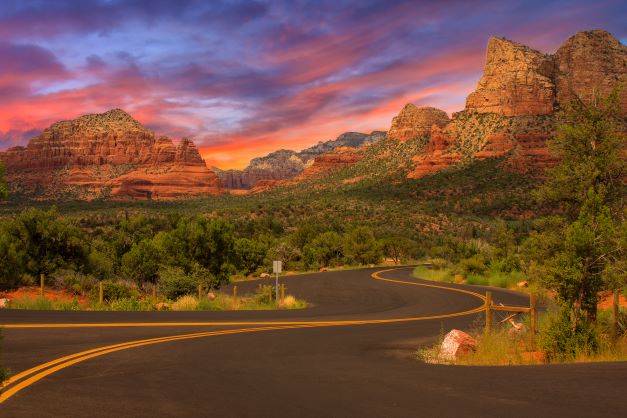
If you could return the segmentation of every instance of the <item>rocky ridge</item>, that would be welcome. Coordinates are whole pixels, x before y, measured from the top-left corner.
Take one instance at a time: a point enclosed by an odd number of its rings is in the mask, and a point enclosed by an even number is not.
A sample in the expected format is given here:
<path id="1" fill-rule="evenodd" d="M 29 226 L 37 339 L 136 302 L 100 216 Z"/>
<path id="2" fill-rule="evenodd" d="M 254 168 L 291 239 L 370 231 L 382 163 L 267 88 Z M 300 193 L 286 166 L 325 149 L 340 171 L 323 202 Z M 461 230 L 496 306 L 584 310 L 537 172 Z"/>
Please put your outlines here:
<path id="1" fill-rule="evenodd" d="M 176 145 L 167 137 L 157 137 L 120 108 L 100 114 L 85 115 L 73 120 L 58 122 L 44 130 L 42 134 L 32 139 L 26 147 L 14 147 L 0 154 L 0 158 L 5 162 L 10 182 L 16 189 L 33 194 L 42 189 L 41 199 L 61 196 L 86 200 L 104 197 L 142 199 L 171 199 L 183 196 L 221 193 L 219 178 L 205 164 L 193 142 L 184 138 Z"/>
<path id="2" fill-rule="evenodd" d="M 235 189 L 265 189 L 271 185 L 278 185 L 280 180 L 286 180 L 294 178 L 307 171 L 309 167 L 314 166 L 309 172 L 315 171 L 321 172 L 320 165 L 323 164 L 331 170 L 342 167 L 343 163 L 336 159 L 334 151 L 339 148 L 356 148 L 376 142 L 385 136 L 385 132 L 375 131 L 370 134 L 351 132 L 343 133 L 334 140 L 322 141 L 315 145 L 299 152 L 291 150 L 279 150 L 262 157 L 253 159 L 245 170 L 221 170 L 214 168 L 226 188 Z M 316 163 L 318 157 L 328 155 L 330 157 L 324 157 Z M 333 161 L 337 161 L 337 167 L 332 167 Z M 259 181 L 264 181 L 257 188 L 256 186 Z"/>

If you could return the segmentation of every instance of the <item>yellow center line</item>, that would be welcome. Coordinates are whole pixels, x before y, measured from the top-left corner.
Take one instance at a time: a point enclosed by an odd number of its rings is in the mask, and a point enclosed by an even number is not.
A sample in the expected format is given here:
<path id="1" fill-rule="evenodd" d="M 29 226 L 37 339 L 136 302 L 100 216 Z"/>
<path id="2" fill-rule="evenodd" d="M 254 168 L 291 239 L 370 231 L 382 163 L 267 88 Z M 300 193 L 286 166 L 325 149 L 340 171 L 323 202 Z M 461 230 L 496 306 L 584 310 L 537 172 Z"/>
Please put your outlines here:
<path id="1" fill-rule="evenodd" d="M 159 343 L 223 335 L 300 328 L 373 324 L 394 323 L 448 318 L 473 314 L 484 310 L 484 305 L 465 311 L 446 314 L 417 317 L 363 320 L 313 321 L 289 321 L 285 322 L 269 321 L 241 322 L 213 322 L 143 323 L 79 324 L 9 324 L 1 326 L 8 328 L 58 328 L 89 327 L 188 326 L 232 326 L 253 325 L 258 327 L 205 332 L 162 337 L 133 341 L 95 348 L 66 356 L 39 365 L 15 375 L 1 386 L 0 405 L 16 393 L 51 374 L 80 362 L 114 352 Z M 485 297 L 480 294 L 463 289 L 401 280 L 381 278 L 379 274 L 403 268 L 393 268 L 372 273 L 371 277 L 377 280 L 432 288 L 443 289 L 468 294 L 478 298 L 485 302 Z"/>

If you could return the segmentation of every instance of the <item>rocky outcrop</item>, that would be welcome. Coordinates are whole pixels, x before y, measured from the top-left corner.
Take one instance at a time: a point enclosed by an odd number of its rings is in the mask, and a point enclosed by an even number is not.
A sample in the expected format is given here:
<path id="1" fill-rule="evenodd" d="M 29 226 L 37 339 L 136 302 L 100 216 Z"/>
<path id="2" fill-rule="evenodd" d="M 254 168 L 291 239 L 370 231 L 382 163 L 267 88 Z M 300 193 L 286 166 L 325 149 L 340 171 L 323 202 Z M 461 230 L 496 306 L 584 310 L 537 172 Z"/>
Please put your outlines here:
<path id="1" fill-rule="evenodd" d="M 444 128 L 434 127 L 431 132 L 429 141 L 421 153 L 413 158 L 414 166 L 407 177 L 419 178 L 455 164 L 461 160 L 505 157 L 501 167 L 519 172 L 533 172 L 542 177 L 545 168 L 553 165 L 558 161 L 548 148 L 547 141 L 555 134 L 555 111 L 565 106 L 577 97 L 585 101 L 590 100 L 594 88 L 604 95 L 621 83 L 627 84 L 627 48 L 607 32 L 598 30 L 578 33 L 565 42 L 554 55 L 546 55 L 520 44 L 500 38 L 490 38 L 484 72 L 479 82 L 477 89 L 468 96 L 465 110 L 454 114 L 450 122 Z M 621 92 L 622 111 L 627 113 L 627 89 Z"/>
<path id="2" fill-rule="evenodd" d="M 176 146 L 167 137 L 157 137 L 123 110 L 114 109 L 104 113 L 81 116 L 74 120 L 58 122 L 54 124 L 37 137 L 32 139 L 26 147 L 14 147 L 0 154 L 0 158 L 5 162 L 10 182 L 27 194 L 39 189 L 42 199 L 63 196 L 82 199 L 90 199 L 112 195 L 121 198 L 152 198 L 156 199 L 219 193 L 221 184 L 215 173 L 208 169 L 193 142 L 185 138 Z"/>
<path id="3" fill-rule="evenodd" d="M 356 148 L 373 143 L 385 137 L 385 131 L 374 131 L 370 134 L 351 132 L 343 133 L 334 140 L 322 142 L 298 152 L 290 150 L 279 150 L 262 157 L 253 159 L 245 170 L 224 170 L 214 169 L 217 173 L 226 188 L 235 189 L 249 189 L 253 188 L 263 190 L 267 189 L 267 185 L 277 186 L 277 181 L 294 178 L 304 172 L 309 166 L 314 165 L 317 157 L 333 153 L 336 149 L 344 147 Z M 255 187 L 259 181 L 264 181 L 263 186 Z"/>
<path id="4" fill-rule="evenodd" d="M 406 141 L 419 138 L 426 137 L 430 134 L 432 126 L 444 127 L 449 122 L 449 118 L 445 111 L 431 107 L 418 107 L 411 103 L 407 103 L 403 108 L 398 115 L 393 118 L 391 126 L 388 132 L 388 138 L 402 141 Z"/>
<path id="5" fill-rule="evenodd" d="M 466 109 L 483 113 L 495 113 L 503 115 L 525 115 L 548 114 L 553 113 L 555 103 L 554 66 L 552 57 L 522 45 L 503 38 L 493 38 L 488 41 L 486 60 L 483 74 L 478 84 L 477 89 L 468 96 L 466 102 Z"/>
<path id="6" fill-rule="evenodd" d="M 555 109 L 562 108 L 578 97 L 584 100 L 589 100 L 594 89 L 604 95 L 617 85 L 627 83 L 627 47 L 603 29 L 578 33 L 569 39 L 553 55 L 545 54 L 504 38 L 493 38 L 489 39 L 484 71 L 476 90 L 467 97 L 465 110 L 483 113 L 494 113 L 507 116 L 552 114 Z M 622 108 L 627 113 L 627 90 L 623 89 L 621 96 Z"/>
<path id="7" fill-rule="evenodd" d="M 555 79 L 557 94 L 557 100 L 560 105 L 565 105 L 576 97 L 588 100 L 592 93 L 593 88 L 598 90 L 602 94 L 606 94 L 618 84 L 627 85 L 627 47 L 603 29 L 584 32 L 580 32 L 568 39 L 557 51 L 555 55 Z M 621 91 L 621 101 L 623 112 L 627 115 L 627 87 Z"/>

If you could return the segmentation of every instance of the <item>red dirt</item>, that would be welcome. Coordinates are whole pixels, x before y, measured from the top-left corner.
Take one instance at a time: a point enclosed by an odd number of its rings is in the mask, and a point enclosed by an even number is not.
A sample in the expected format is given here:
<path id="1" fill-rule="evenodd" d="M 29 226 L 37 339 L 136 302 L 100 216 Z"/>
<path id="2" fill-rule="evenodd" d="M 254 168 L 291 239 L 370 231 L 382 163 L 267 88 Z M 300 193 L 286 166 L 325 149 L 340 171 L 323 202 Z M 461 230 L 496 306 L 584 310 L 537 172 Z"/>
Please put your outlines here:
<path id="1" fill-rule="evenodd" d="M 71 301 L 77 298 L 80 304 L 84 304 L 88 302 L 88 297 L 83 295 L 76 295 L 68 291 L 64 290 L 45 289 L 45 298 L 52 301 Z M 39 297 L 40 287 L 22 287 L 18 289 L 10 292 L 0 292 L 0 298 L 7 298 L 11 300 L 25 298 L 32 298 L 34 299 Z"/>
<path id="2" fill-rule="evenodd" d="M 613 296 L 612 292 L 603 292 L 599 294 L 598 309 L 612 309 L 613 305 Z M 619 306 L 627 309 L 627 299 L 621 292 L 619 295 Z"/>

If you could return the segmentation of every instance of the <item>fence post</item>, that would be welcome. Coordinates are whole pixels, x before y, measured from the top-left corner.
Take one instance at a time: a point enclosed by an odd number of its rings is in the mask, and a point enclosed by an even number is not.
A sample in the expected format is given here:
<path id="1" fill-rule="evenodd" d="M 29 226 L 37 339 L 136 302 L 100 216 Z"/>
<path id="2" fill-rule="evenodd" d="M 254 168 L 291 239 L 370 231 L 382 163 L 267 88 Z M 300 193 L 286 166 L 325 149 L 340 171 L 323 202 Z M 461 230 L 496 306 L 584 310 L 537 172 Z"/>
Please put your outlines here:
<path id="1" fill-rule="evenodd" d="M 270 286 L 268 286 L 269 300 L 269 304 L 272 304 L 273 298 L 273 288 L 270 284 Z"/>
<path id="2" fill-rule="evenodd" d="M 619 290 L 615 288 L 613 295 L 613 318 L 614 334 L 616 338 L 620 335 L 619 330 Z"/>
<path id="3" fill-rule="evenodd" d="M 237 286 L 234 286 L 233 289 L 233 296 L 234 304 L 237 304 Z"/>
<path id="4" fill-rule="evenodd" d="M 40 273 L 40 296 L 43 297 L 44 297 L 44 273 Z"/>
<path id="5" fill-rule="evenodd" d="M 285 284 L 282 284 L 281 287 L 281 303 L 283 304 L 285 301 Z"/>
<path id="6" fill-rule="evenodd" d="M 536 324 L 536 305 L 535 296 L 532 292 L 530 295 L 530 342 L 533 349 L 533 347 L 535 342 Z"/>
<path id="7" fill-rule="evenodd" d="M 491 315 L 492 317 L 491 312 L 492 298 L 491 291 L 487 291 L 486 294 L 485 306 L 486 308 L 485 321 L 486 319 L 485 329 L 485 333 L 486 335 L 490 335 L 491 329 L 491 319 L 492 321 Z"/>
<path id="8" fill-rule="evenodd" d="M 101 280 L 99 283 L 99 304 L 103 305 L 103 285 Z"/>

